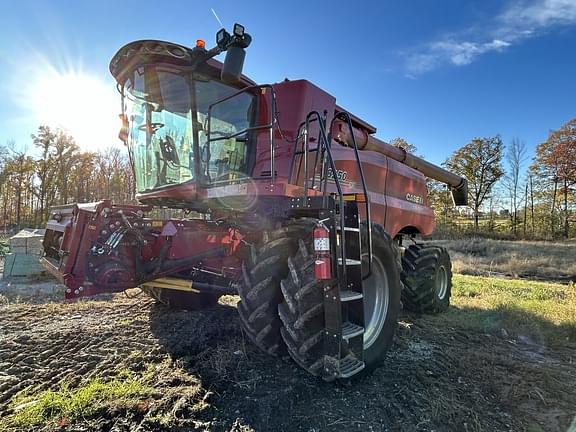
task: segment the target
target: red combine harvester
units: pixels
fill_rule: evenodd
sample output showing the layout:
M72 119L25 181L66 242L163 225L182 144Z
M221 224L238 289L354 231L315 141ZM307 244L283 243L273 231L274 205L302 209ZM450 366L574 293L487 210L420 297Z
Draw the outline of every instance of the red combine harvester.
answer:
M239 294L238 314L246 335L261 349L272 355L290 355L302 368L326 380L349 377L380 364L393 340L399 308L435 313L448 308L451 288L451 263L444 248L414 244L402 247L402 238L432 232L435 219L427 201L426 176L449 184L456 205L466 204L467 190L466 180L373 137L377 129L338 106L334 97L304 79L260 86L241 74L246 50L252 39L237 23L231 35L223 29L217 33L217 46L207 51L202 40L192 49L168 42L145 40L130 43L119 50L109 65L122 97L122 128L120 136L127 146L136 182L138 205L123 205L105 201L52 208L44 243L43 264L66 285L66 297L71 299L139 287L170 307L194 309L210 307L224 294ZM183 218L162 219L152 217L154 208L182 209ZM224 64L212 59L226 51Z

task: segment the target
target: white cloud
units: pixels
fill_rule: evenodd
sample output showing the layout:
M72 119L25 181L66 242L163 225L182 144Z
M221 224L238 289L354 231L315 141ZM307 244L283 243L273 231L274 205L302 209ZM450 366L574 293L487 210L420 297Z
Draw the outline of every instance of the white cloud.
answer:
M493 18L492 23L476 24L471 28L480 30L469 30L465 32L445 35L437 40L415 49L406 54L406 67L407 75L413 77L447 64L459 66L468 65L484 54L491 52L500 52L511 46L529 38L536 37L544 32L556 27L576 24L576 0L512 0L500 14Z
M533 1L523 1L512 4L504 13L499 16L499 20L506 26L510 26L512 31L515 27L529 31L542 28L558 25L573 24L576 20L576 1L572 0L541 0Z

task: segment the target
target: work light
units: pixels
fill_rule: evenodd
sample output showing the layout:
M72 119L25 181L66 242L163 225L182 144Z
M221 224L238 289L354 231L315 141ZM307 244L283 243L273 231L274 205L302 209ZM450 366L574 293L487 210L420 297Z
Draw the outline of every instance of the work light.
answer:
M229 33L223 28L217 32L216 39L217 46L222 49L225 49L231 37Z
M243 37L245 29L244 26L241 25L235 22L233 30L233 34L238 37Z

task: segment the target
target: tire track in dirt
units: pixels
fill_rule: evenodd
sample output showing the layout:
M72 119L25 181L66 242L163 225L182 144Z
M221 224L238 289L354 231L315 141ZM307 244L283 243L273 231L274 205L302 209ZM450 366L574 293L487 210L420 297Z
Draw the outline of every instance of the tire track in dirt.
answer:
M110 430L113 426L120 430L156 431L177 428L220 431L245 430L430 431L524 430L534 424L546 425L543 430L564 432L576 411L573 404L576 375L572 345L559 350L535 350L530 346L487 334L471 333L443 326L435 317L404 315L392 350L383 366L370 375L331 384L318 381L290 362L263 355L243 337L234 304L198 312L170 311L143 296L132 299L119 295L108 301L89 301L76 303L14 304L0 308L0 421L11 413L10 399L23 389L31 392L58 388L64 380L73 388L90 377L113 378L121 369L144 372L151 364L155 371L154 388L144 413L105 411L83 420L69 430Z
M132 309L137 305L145 309L151 305L148 299L141 297L139 303L120 298L112 304L97 302L92 305L88 302L81 304L80 310L76 310L68 304L63 306L60 312L55 304L37 305L12 305L1 310L0 337L0 416L9 413L10 398L26 388L30 393L48 389L56 390L63 381L73 385L85 378L93 376L113 375L115 371L124 364L128 353L150 351L157 344L150 333L147 321L133 319Z

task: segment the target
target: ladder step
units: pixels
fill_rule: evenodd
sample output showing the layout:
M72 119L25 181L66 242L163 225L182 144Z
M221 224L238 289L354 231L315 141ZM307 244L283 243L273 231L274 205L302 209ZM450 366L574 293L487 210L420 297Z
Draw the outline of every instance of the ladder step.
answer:
M340 298L342 302L344 302L362 299L363 298L363 294L355 291L349 290L344 290L340 292Z
M348 266L357 265L361 265L361 261L360 260L346 259L346 265ZM341 257L338 260L338 264L341 265L342 265L343 262Z
M364 362L359 360L355 357L351 355L347 355L344 359L340 360L340 378L348 378L354 375L363 370L365 366Z
M361 335L365 332L363 327L348 321L342 324L342 338L346 340L350 339L357 336Z

